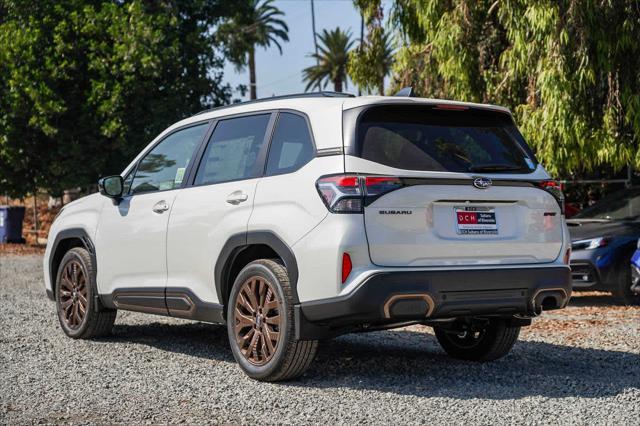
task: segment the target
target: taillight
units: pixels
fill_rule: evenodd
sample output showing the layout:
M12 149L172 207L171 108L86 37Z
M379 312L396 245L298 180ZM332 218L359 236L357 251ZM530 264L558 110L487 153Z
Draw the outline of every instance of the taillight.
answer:
M398 177L378 176L365 176L364 179L364 183L366 194L367 196L372 197L381 195L393 190L399 188L403 185L401 181Z
M562 188L562 184L560 182L553 180L547 180L538 182L538 186L553 195L560 207L562 215L565 213L565 199Z
M382 195L403 186L401 179L397 177L385 176L336 175L321 177L316 183L317 188L320 195L328 209L334 213L362 213L365 205Z
M317 188L325 204L330 211L337 213L357 213L362 212L362 193L359 176L351 175L335 175L320 178L316 183Z

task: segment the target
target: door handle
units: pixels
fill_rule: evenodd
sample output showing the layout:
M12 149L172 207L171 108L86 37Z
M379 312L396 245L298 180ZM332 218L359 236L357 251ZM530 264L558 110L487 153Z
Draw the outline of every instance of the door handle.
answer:
M153 211L156 213L161 214L169 209L169 206L165 200L162 200L158 202L153 206Z
M248 199L248 195L241 191L235 191L230 194L229 195L226 200L228 204L236 205L240 204Z

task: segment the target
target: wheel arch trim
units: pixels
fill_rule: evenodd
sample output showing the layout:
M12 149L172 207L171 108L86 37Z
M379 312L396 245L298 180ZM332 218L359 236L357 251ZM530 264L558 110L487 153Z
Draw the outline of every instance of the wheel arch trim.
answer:
M226 306L227 298L231 283L224 288L230 277L231 269L238 255L245 249L253 245L265 245L271 248L282 259L288 272L291 288L293 292L294 304L299 302L297 290L298 272L298 268L296 259L290 247L277 235L270 231L248 231L250 232L236 234L231 236L224 245L216 262L214 271L214 275L216 291L219 303Z
M88 251L94 266L93 271L94 277L93 275L94 282L96 278L97 264L94 243L84 228L70 228L59 231L52 244L48 261L48 269L49 281L51 284L51 289L46 289L47 296L50 300L55 301L55 292L57 269L59 265L55 262L59 246L64 240L76 239L81 241L83 247Z

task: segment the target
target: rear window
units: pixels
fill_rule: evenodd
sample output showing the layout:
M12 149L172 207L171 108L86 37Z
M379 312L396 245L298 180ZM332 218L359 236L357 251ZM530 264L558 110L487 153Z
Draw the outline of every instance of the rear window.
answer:
M358 125L356 150L361 158L399 169L430 171L503 173L529 173L535 170L537 161L509 116L505 114L480 110L439 110L432 107L416 106L385 106L371 108L362 114Z

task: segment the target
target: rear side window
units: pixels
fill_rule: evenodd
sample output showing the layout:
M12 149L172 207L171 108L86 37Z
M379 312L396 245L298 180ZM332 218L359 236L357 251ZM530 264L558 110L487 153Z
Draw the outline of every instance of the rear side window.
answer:
M255 115L222 120L217 124L207 146L198 169L195 180L196 185L210 184L258 177L261 173L261 166L258 162L259 155L264 145L265 134L270 118L270 114Z
M401 106L386 106L369 109L365 112L359 121L357 135L357 150L361 158L400 169L431 171L505 173L529 173L535 169L536 161L511 119L504 114L487 111L467 110L460 111L438 110L431 107Z
M293 172L301 167L313 158L314 152L314 147L311 138L310 130L304 117L290 113L280 113L272 140L267 165L267 175L273 175Z
M132 194L154 191L175 189L181 186L187 168L196 148L202 139L210 123L202 124L179 130L169 135L152 149L139 163L133 181L130 185Z

